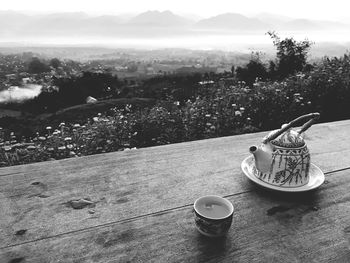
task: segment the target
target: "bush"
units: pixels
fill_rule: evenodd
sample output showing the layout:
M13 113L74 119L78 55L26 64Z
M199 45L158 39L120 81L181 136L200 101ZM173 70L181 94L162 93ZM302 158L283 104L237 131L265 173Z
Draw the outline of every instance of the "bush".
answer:
M155 105L149 105L145 107L135 107L128 104L122 108L111 108L107 114L102 114L74 125L68 123L55 128L47 127L45 134L38 134L33 138L19 138L13 133L6 133L0 129L0 165L4 166L79 156L180 142L238 134L279 128L283 124L301 115L312 112L321 112L321 121L332 121L350 118L350 59L348 55L338 58L327 58L308 72L300 73L286 78L282 81L255 81L251 88L243 81L233 82L232 78L216 80L214 84L199 86L195 93L197 95L185 101L160 101Z
M280 80L290 75L294 74L303 70L307 64L307 54L312 44L313 43L307 40L301 41L297 41L292 38L286 38L282 41L279 37L275 32L268 32L273 41L274 46L277 48L277 74Z
M257 79L265 81L266 79L275 80L281 80L298 72L305 71L310 71L313 66L307 63L307 56L310 48L313 43L307 40L301 41L297 41L292 38L286 38L282 40L279 37L275 32L268 32L267 34L273 39L273 43L277 50L276 57L276 61L269 60L267 69L263 63L262 63L259 57L259 53L256 53L245 67L238 67L236 70L236 75L239 80L244 80L250 87Z
M38 74L50 71L50 67L46 64L40 61L38 58L34 57L28 64L28 67L27 72L30 73L34 74Z

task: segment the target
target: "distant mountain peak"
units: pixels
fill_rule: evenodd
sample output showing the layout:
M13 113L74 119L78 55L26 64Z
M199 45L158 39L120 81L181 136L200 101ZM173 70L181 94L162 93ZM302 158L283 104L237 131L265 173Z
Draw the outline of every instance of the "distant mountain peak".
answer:
M155 10L148 10L148 11L141 13L134 17L133 20L136 19L143 18L145 17L150 18L162 16L177 16L172 12L168 10L163 11Z
M213 17L228 17L232 16L241 17L247 18L247 17L241 14L232 12L229 12L225 13L219 14Z
M241 14L235 13L226 13L198 21L197 26L197 27L206 28L222 28L226 29L245 30L256 30L267 29L269 25L260 20L256 18L249 18Z
M177 15L172 12L168 10L162 11L154 10L151 10L144 12L130 19L129 24L134 25L145 25L143 26L151 25L162 26L160 27L167 26L182 26L190 24L190 20L184 17Z

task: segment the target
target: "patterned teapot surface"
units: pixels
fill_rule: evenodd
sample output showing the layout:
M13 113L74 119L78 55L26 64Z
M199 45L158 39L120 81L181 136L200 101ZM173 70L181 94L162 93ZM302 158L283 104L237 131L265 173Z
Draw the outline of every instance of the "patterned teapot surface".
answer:
M253 172L256 177L265 182L274 185L282 187L299 187L307 184L309 180L310 156L309 151L303 137L304 132L319 118L320 114L318 113L313 113L304 115L282 126L282 128L271 132L264 138L262 143L259 147L255 146L251 146L249 150L253 155L255 159L255 167L253 167ZM309 119L309 121L304 124L301 129L297 131L290 129L293 125L303 119Z

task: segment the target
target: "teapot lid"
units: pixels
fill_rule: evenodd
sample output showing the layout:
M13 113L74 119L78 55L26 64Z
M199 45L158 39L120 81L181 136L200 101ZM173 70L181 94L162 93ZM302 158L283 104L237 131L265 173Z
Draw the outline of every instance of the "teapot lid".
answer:
M288 148L296 148L303 147L305 144L305 142L302 135L298 132L294 130L290 129L288 129L288 130L280 135L276 138L270 141L271 143L272 144L276 146ZM276 132L280 130L275 130L270 133L271 134Z

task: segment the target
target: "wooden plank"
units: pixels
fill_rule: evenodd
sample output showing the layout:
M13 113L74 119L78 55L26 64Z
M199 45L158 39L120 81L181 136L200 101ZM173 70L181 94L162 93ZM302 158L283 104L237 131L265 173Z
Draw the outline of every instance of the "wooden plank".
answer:
M260 140L264 134L259 133L179 144L127 152L86 157L30 166L29 171L22 174L3 175L0 180L0 215L0 247L8 246L101 225L187 205L199 196L209 194L228 195L251 191L251 186L240 170L240 163L247 154L247 150L250 144ZM349 139L345 135L350 126L350 122L329 123L313 127L312 134L316 137L309 140L313 153L312 158L325 172L350 167L350 150L347 146ZM82 198L89 198L95 203L82 209L74 209L69 205L69 201ZM15 235L19 230L26 230L25 235Z
M254 185L252 192L237 194L227 198L234 204L235 210L233 224L226 238L218 239L209 239L201 236L194 228L192 209L191 204L181 208L160 212L150 215L92 228L7 248L0 249L1 262L144 262L350 262L350 194L348 190L350 186L349 175L350 169L343 171L327 175L328 183L321 186L318 190L301 194L280 193L268 191Z

